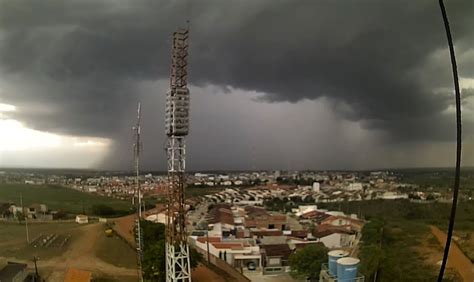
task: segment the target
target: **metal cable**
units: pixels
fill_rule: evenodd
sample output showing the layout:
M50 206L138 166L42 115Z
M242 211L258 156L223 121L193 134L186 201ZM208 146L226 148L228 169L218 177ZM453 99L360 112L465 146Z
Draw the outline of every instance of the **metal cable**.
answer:
M447 15L443 0L439 0L439 4L442 14L450 53L453 76L455 91L456 115L456 161L455 176L451 211L448 228L446 244L445 245L443 259L438 278L438 282L442 282L448 258L451 242L454 227L460 181L460 168L461 162L462 140L461 107L461 101L456 60L454 47Z

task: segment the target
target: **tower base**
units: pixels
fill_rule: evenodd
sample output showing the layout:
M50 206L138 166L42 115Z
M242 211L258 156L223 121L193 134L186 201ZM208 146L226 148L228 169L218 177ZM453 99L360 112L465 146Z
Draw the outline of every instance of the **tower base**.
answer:
M181 243L178 245L173 245L165 242L166 254L166 282L191 282L191 271L189 250L189 246L185 243Z

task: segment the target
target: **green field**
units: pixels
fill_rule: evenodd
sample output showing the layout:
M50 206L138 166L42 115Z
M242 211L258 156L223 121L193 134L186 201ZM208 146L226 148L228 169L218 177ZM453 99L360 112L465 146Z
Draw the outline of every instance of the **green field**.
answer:
M117 266L124 267L135 267L137 264L137 254L135 251L126 241L115 234L111 237L106 237L104 232L102 231L97 243L98 245L95 255L102 260L106 262Z
M15 257L21 259L31 259L32 255L40 256L43 258L50 258L61 254L66 249L52 248L46 249L38 248L34 248L31 246L27 246L26 239L26 233L25 224L0 222L0 257ZM75 223L31 223L28 225L30 241L32 241L41 234L51 234L55 233L60 234L74 234L80 226ZM75 239L73 235L72 240Z
M450 169L440 169L436 170L432 169L413 169L411 170L401 170L396 172L402 175L401 180L403 182L418 185L420 190L427 191L449 192L453 186L454 182L454 170ZM473 195L474 185L474 170L471 168L463 168L460 177L460 189L462 193L471 196Z
M129 202L82 192L58 186L44 185L10 184L0 184L0 202L10 202L20 205L20 195L22 195L23 201L23 205L27 206L35 203L40 204L46 204L49 210L61 210L68 213L81 213L92 214L92 207L95 205L107 205L118 211L124 212L128 212L131 206Z
M378 268L378 281L435 281L439 266L425 262L431 258L418 252L422 249L434 249L441 253L441 246L436 242L429 229L429 225L435 225L443 230L447 229L450 204L442 203L429 203L425 204L413 203L407 200L377 200L373 201L367 201L323 204L319 206L333 210L341 210L345 212L358 214L364 218L372 221L364 226L361 251L363 273L372 278ZM474 228L474 206L470 200L459 203L455 230L466 230L471 233ZM452 273L447 273L444 281L461 281ZM369 226L379 222L376 228L371 230ZM377 259L374 254L378 253Z
M410 202L409 200L373 200L371 201L363 201L335 203L322 204L318 205L322 208L326 208L334 210L340 210L346 213L350 213L357 214L368 219L375 217L383 218L388 222L390 221L405 220L417 221L421 223L435 225L444 230L447 228L451 205L447 203L427 203L423 204ZM474 201L459 201L456 217L456 224L455 226L457 230L474 230Z

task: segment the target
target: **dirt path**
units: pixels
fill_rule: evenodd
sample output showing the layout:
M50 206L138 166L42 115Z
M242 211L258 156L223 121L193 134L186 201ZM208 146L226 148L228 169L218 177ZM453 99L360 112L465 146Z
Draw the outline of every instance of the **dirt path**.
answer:
M192 281L197 282L225 282L226 280L210 269L207 266L203 265L199 265L199 266L192 270Z
M114 266L101 260L95 256L96 246L99 237L102 231L102 225L98 223L87 225L79 229L80 233L76 235L76 239L72 241L66 252L61 256L42 262L40 261L38 267L50 268L54 269L50 277L46 277L48 281L63 281L64 275L66 270L71 267L78 268L78 269L90 271L94 274L104 274L110 276L136 276L137 272L136 269L132 269Z
M471 282L474 281L474 274L472 270L473 266L470 260L464 254L454 242L452 242L448 259L448 267L452 267L452 268L456 269L463 279L463 281L467 281ZM448 236L438 228L434 226L430 226L432 233L443 247L445 243Z
M134 213L130 215L118 218L112 220L110 221L115 223L113 227L114 231L120 236L126 240L135 247L136 243L134 236L133 229L135 225L135 221L137 217Z

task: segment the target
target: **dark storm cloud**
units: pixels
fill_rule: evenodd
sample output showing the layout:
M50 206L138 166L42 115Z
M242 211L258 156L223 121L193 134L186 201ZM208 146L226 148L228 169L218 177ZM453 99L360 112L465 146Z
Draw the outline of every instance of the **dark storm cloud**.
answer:
M292 101L328 97L343 118L362 122L366 127L387 131L396 140L438 139L443 140L451 138L452 114L444 112L452 103L452 90L448 54L432 55L446 48L445 34L436 1L293 1L288 0L244 1L142 1L1 1L0 6L0 69L3 75L2 101L20 106L15 117L33 127L61 133L113 137L121 132L125 112L132 112L137 98L134 90L143 81L167 78L169 71L170 34L189 17L191 24L190 81L197 86L218 85L225 91L228 86L266 93L263 100L267 102ZM473 30L473 1L448 1L447 6L460 58L460 74L471 78L474 67L472 46Z

